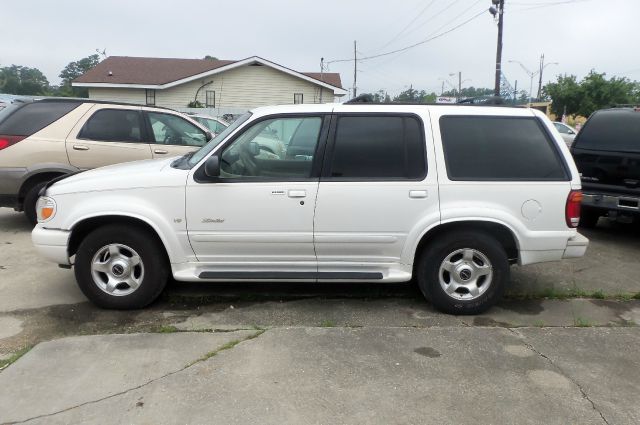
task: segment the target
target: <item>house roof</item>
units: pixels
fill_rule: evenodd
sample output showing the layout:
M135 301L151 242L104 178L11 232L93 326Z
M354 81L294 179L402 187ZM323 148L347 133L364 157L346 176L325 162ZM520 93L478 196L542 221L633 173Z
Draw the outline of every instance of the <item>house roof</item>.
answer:
M115 56L110 56L78 78L73 81L73 86L88 87L125 87L130 86L143 88L166 88L241 66L253 63L260 63L317 84L335 89L339 92L343 92L341 81L339 73L304 73L295 71L256 56L237 61L229 60L185 59L173 58L158 58Z

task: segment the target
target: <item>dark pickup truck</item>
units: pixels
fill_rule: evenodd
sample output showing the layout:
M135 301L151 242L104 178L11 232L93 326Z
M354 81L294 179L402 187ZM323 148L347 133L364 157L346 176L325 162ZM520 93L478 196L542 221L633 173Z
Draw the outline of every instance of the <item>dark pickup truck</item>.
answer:
M582 211L580 225L584 227L594 227L600 216L608 215L613 218L620 217L630 217L640 221L640 108L634 108L615 108L600 110L593 113L577 136L571 150L576 164L581 174L583 193Z

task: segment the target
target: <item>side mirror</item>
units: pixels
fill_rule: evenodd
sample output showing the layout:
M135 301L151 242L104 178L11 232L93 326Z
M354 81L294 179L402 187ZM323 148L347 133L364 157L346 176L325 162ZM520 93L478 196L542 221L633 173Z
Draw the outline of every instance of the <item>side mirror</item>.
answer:
M213 139L214 135L213 136L212 132L208 131L205 134L205 138L207 142L208 142Z
M575 132L571 130L568 130L568 134L573 135L575 134Z
M205 175L212 178L219 177L220 175L220 161L218 155L212 155L205 161L204 168Z

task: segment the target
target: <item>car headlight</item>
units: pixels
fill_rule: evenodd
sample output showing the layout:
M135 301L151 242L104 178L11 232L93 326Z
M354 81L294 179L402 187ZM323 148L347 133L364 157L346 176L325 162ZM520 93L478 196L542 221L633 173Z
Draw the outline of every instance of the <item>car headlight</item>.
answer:
M38 200L36 206L36 210L37 214L38 222L44 222L48 221L54 217L56 212L56 205L55 201L51 198L46 196L41 196Z

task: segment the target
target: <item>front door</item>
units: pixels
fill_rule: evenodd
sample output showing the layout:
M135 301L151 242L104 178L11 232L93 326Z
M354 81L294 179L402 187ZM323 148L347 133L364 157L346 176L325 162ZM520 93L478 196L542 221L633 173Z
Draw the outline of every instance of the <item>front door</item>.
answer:
M87 115L87 119L79 122L66 140L66 148L70 163L74 166L83 169L87 169L125 162L152 158L151 150L144 129L140 107L119 105L96 104Z
M186 197L188 234L191 244L206 273L200 277L211 279L314 279L317 269L313 241L313 217L318 184L319 165L318 161L319 141L326 137L328 118L318 115L298 115L258 120L215 152L220 158L220 178L202 178L202 163L199 169L194 169L188 180Z

